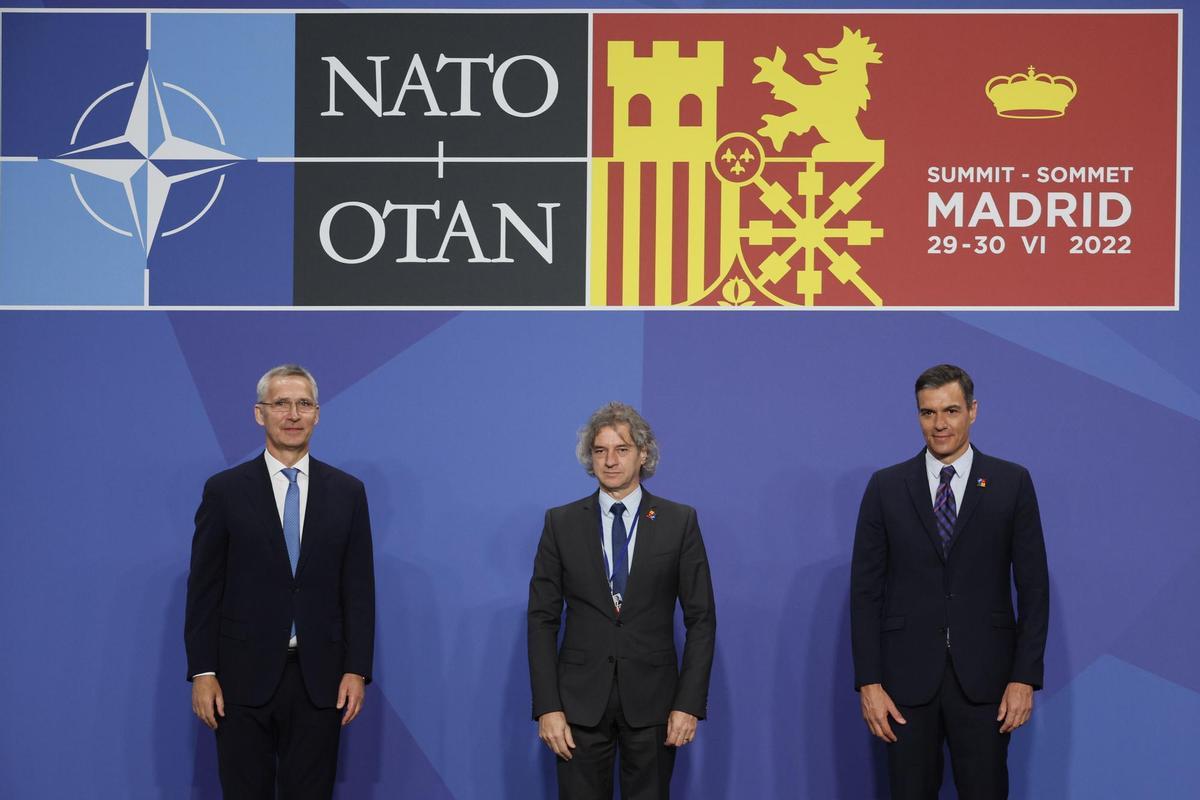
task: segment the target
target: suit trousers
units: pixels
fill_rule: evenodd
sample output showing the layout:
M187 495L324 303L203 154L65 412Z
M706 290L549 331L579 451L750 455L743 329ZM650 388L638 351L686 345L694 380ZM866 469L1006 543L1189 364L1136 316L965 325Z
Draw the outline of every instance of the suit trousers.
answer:
M1008 797L1007 752L1011 734L999 734L1001 722L997 721L999 702L973 704L963 692L947 649L946 665L939 690L931 702L918 706L896 705L908 724L890 723L898 741L887 745L891 792L893 800L937 800L944 770L943 748L948 745L955 784L960 800L1001 800Z
M622 712L617 676L615 672L608 703L600 722L594 727L570 725L576 746L571 761L556 758L560 800L613 800L614 762L619 749L620 788L622 800L669 800L670 784L677 749L665 745L666 724L637 728L629 726Z
M224 798L231 800L328 800L333 794L342 712L335 708L319 708L313 705L308 695L298 662L291 654L276 692L265 705L256 707L226 704L225 717L219 717L216 738L220 779Z

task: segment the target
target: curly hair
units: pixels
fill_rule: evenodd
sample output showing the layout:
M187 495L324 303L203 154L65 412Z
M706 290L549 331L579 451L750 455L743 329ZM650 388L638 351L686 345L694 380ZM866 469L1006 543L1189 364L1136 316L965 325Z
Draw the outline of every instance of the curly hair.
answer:
M632 406L616 401L605 404L591 415L586 425L579 430L576 454L579 461L589 476L595 477L591 452L596 437L603 428L608 427L618 430L621 425L627 426L634 445L646 455L646 459L640 470L640 477L644 479L654 475L659 461L659 447L652 430L647 422Z

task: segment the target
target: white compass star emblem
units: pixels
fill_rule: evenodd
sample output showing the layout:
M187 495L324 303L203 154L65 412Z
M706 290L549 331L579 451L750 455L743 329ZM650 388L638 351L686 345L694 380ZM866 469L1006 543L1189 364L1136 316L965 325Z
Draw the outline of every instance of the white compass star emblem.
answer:
M208 116L220 145L225 146L225 137L214 115L200 99L182 87L166 82L158 83L148 63L136 90L136 95L124 132L117 136L68 151L54 161L73 169L120 183L123 188L137 236L148 256L156 237L173 235L195 224L210 209L220 193L225 175L221 175L207 203L187 222L160 234L158 230L171 187L184 181L224 169L241 160L238 156L177 135L172 131L162 99L162 88L183 94ZM135 87L131 82L115 87L100 95L82 114L72 134L70 143L73 147L88 116L108 97ZM87 203L73 172L71 182L80 203L97 222L119 234L132 237L134 233L106 220ZM146 197L144 223L134 193L134 180L145 169ZM161 130L161 140L151 151L151 90ZM187 162L195 168L175 173L170 169L171 162Z

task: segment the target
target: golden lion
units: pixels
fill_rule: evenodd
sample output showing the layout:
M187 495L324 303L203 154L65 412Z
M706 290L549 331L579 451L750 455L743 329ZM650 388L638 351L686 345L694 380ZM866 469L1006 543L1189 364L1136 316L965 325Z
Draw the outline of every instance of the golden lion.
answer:
M833 161L875 161L883 158L883 141L867 139L857 123L858 111L866 109L869 97L867 65L881 63L882 55L867 37L844 26L842 40L833 48L818 48L816 54L808 53L804 56L815 71L822 73L818 84L801 83L783 69L787 54L778 46L772 59L757 57L753 62L760 68L752 82L772 84L772 96L793 106L796 111L783 115L763 115L764 126L757 133L770 139L776 151L780 151L789 134L802 135L814 127L826 142L813 148L812 157Z

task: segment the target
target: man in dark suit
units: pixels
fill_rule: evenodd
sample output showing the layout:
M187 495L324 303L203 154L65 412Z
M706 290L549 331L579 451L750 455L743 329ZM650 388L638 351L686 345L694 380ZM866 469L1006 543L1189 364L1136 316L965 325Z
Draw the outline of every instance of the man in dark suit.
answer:
M927 369L915 382L918 416L927 447L917 457L875 473L868 483L858 517L851 571L852 647L863 716L873 735L887 742L892 797L936 800L941 783L943 743L949 745L956 788L962 800L1008 797L1007 750L1011 732L1030 718L1034 690L1041 688L1049 606L1048 572L1038 506L1029 472L1019 465L985 455L969 445L969 432L978 412L973 383L965 371L950 364ZM1014 581L1017 598L1017 614L1011 601Z
M694 508L650 495L640 483L655 473L659 448L647 423L631 406L611 402L597 411L581 431L576 454L587 472L599 480L599 490L582 499L547 511L535 560L528 605L528 649L534 717L538 722L540 739L556 754L560 798L575 800L612 800L614 757L620 751L620 783L622 800L667 799L676 749L694 740L698 720L704 718L715 639L715 608L708 563ZM676 600L682 608L686 636L681 665L676 654L673 633ZM565 603L566 625L560 651L557 643Z
M264 454L208 479L196 516L187 597L185 636L193 712L215 732L222 789L226 798L312 798L330 798L333 791L340 729L358 715L371 674L374 634L374 578L371 534L365 490L360 480L310 457L307 446L319 418L317 386L310 372L296 365L284 365L268 371L259 382L254 415L267 434Z

